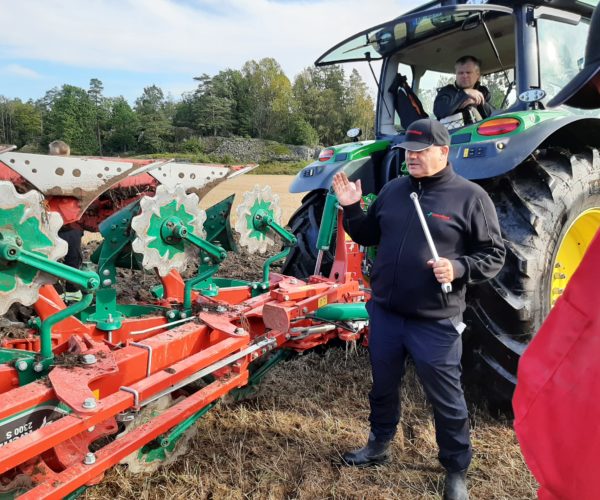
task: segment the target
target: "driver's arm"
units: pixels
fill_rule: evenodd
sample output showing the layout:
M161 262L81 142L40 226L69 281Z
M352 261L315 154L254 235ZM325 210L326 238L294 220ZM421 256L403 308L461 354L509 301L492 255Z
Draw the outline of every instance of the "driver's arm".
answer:
M491 96L491 94L487 88L483 87L479 90L481 90L485 100L482 106L483 110L485 114L484 118L491 116L495 109L491 104L490 102Z
M441 88L438 93L434 102L434 113L438 120L456 113L461 109L464 102L470 99L470 97L466 92L451 85Z

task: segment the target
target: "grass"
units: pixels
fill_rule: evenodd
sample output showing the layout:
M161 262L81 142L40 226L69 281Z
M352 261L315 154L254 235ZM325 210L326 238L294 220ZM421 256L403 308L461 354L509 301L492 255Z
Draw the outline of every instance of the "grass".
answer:
M176 153L172 152L170 153L162 153L146 154L137 156L133 156L133 158L165 160L174 159L177 161L181 161L193 163L224 163L204 153L180 152Z
M202 153L157 153L155 154L145 155L139 158L162 159L169 159L174 158L178 161L184 161L192 163L222 163L226 165L241 164L244 162L235 161L230 158L220 158ZM307 161L305 162L267 162L258 165L260 166L250 173L257 175L294 175L311 162Z
M258 168L257 168L251 172L252 174L263 175L296 175L302 168L306 166L310 162L271 162L269 163L260 164Z
M359 347L357 352L329 349L324 354L310 353L275 367L263 381L260 392L254 399L234 404L220 404L201 419L186 454L171 465L151 475L132 475L121 465L109 471L101 484L85 492L85 499L222 499L317 499L328 498L351 499L432 499L441 497L444 474L436 459L437 452L432 419L420 385L409 367L402 392L403 416L402 430L395 438L391 464L373 469L356 469L337 465L342 452L365 443L367 433L369 369L367 350ZM510 422L494 420L480 407L471 405L474 457L469 476L470 495L474 499L532 499L536 497L536 483L525 466Z

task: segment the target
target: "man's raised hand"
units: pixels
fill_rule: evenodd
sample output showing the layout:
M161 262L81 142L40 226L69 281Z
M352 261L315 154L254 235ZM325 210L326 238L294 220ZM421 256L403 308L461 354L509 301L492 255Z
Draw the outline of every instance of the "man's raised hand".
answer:
M333 187L339 203L343 206L348 206L360 201L362 197L361 181L351 182L344 172L339 172L333 176Z

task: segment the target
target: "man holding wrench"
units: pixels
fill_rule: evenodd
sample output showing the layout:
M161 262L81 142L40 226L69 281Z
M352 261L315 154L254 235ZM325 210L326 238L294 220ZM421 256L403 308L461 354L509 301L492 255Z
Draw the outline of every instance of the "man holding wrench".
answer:
M466 285L491 279L501 270L504 261L505 251L494 206L486 192L479 186L457 175L448 161L450 138L446 128L436 120L422 119L414 122L406 131L405 140L398 145L406 150L406 163L410 175L387 182L365 215L360 206L362 193L360 182L350 182L344 173L335 174L333 187L344 212L345 228L354 241L365 246L379 245L371 279L372 297L367 306L370 317L369 344L373 383L369 396L371 433L365 447L342 455L347 465L365 466L383 463L389 458L389 444L395 434L400 417L400 388L406 356L410 355L428 398L433 407L440 462L447 471L444 497L450 499L467 499L466 474L472 455L469 433L468 413L461 385L462 315L465 308ZM417 212L421 208L430 233L429 244ZM416 192L416 201L410 198Z

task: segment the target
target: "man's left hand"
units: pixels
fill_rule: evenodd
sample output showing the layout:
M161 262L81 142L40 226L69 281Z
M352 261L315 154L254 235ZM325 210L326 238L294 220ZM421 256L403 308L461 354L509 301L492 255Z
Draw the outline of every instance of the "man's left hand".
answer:
M435 277L439 283L451 283L454 278L454 271L451 263L449 259L444 258L440 258L436 261L430 259L427 263L433 270Z

